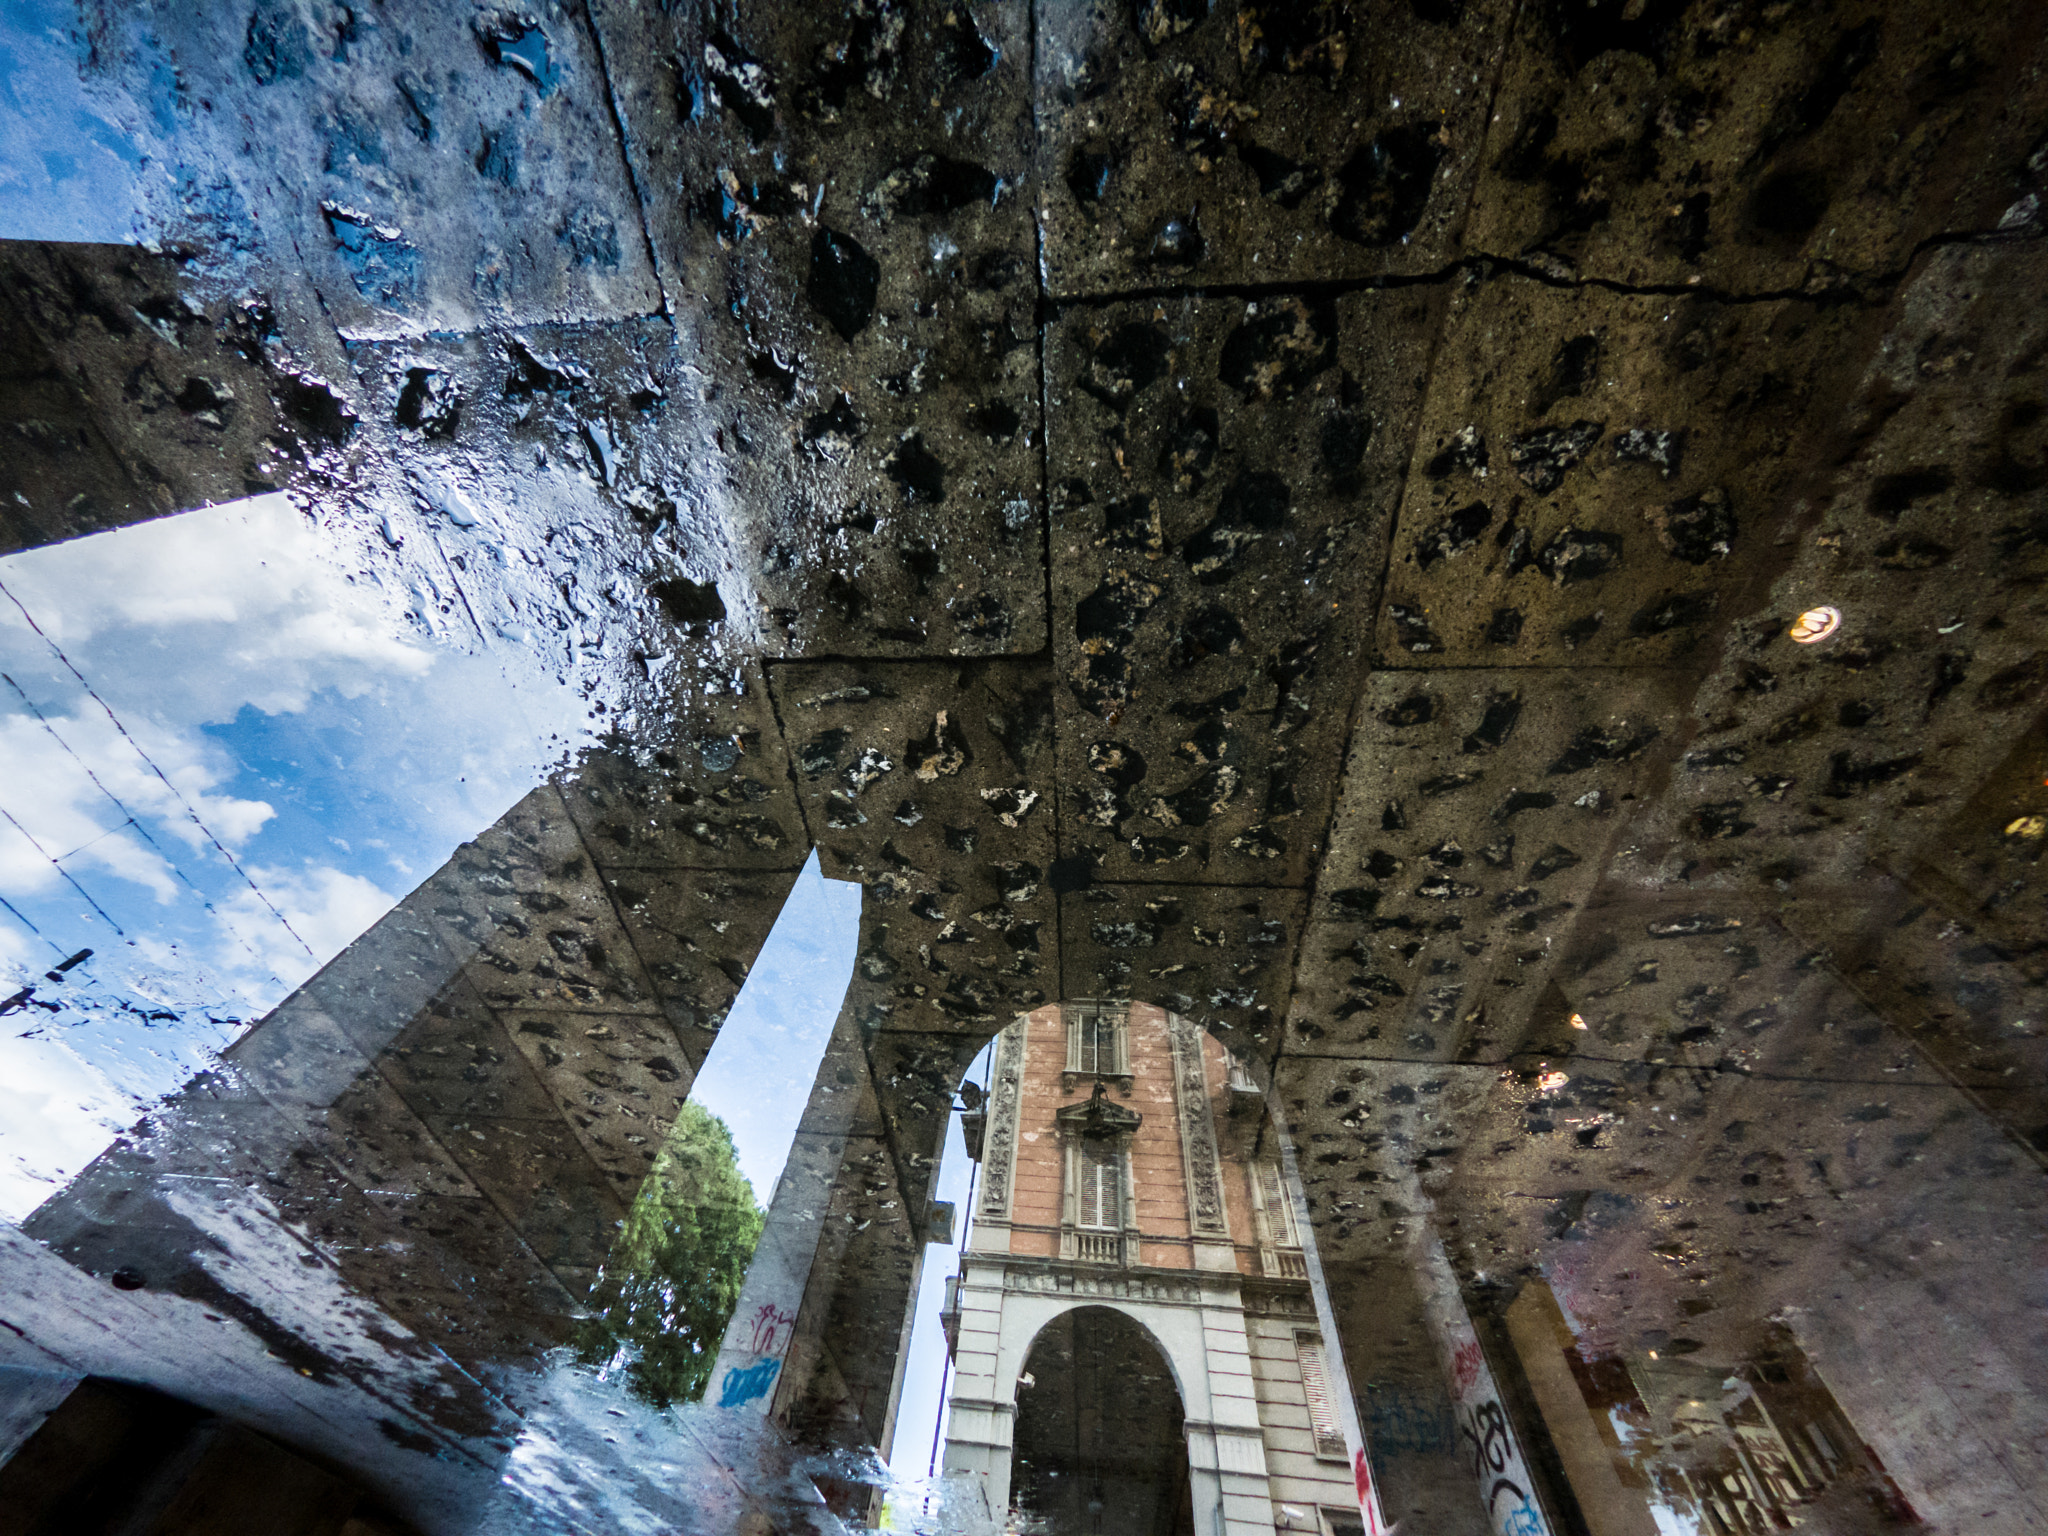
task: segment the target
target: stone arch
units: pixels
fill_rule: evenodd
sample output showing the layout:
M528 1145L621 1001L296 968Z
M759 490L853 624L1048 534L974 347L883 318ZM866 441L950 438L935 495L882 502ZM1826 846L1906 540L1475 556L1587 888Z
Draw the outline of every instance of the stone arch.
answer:
M1091 1296L1081 1299L1058 1295L1028 1298L1024 1304L1032 1321L1029 1335L998 1354L998 1394L1015 1404L1019 1378L1031 1354L1050 1327L1075 1313L1091 1310L1113 1311L1137 1328L1165 1362L1184 1413L1190 1417L1206 1417L1210 1407L1208 1384L1202 1362L1201 1315L1197 1310L1178 1314L1116 1296ZM1185 1326L1174 1326L1185 1317Z
M1148 1536L1194 1536L1193 1491L1186 1436L1187 1414L1181 1382L1202 1382L1200 1363L1176 1362L1155 1324L1126 1305L1092 1301L1068 1304L1039 1326L1022 1348L1031 1384L1017 1378L1009 1505L1059 1530L1091 1528Z

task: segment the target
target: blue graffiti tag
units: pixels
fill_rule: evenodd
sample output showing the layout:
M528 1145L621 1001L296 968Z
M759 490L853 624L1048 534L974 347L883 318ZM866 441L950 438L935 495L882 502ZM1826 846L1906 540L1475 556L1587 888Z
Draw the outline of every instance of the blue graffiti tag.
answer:
M1360 1400L1368 1444L1378 1453L1401 1451L1428 1453L1454 1449L1459 1433L1449 1399L1441 1394L1370 1382Z
M748 1367L729 1367L722 1380L719 1407L726 1408L740 1406L765 1395L775 1380L782 1361L768 1358Z
M1505 1477L1496 1479L1487 1499L1489 1511L1494 1512L1494 1508L1503 1492L1512 1493L1517 1503L1503 1515L1495 1513L1502 1536L1549 1536L1542 1521L1525 1492Z

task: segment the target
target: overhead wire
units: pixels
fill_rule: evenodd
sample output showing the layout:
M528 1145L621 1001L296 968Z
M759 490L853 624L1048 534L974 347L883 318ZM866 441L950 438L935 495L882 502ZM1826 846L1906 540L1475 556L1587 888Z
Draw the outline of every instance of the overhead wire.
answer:
M0 815L21 834L40 855L50 862L59 873L115 932L125 937L125 931L85 889L71 873L4 807L0 807Z
M949 1349L943 1363L927 1478L935 1477L941 1433L947 1420L946 1389L952 1363L952 1353ZM964 1256L973 1219L974 1202L980 1164L978 1159L973 1159L970 1166L968 1188L957 1240L956 1265ZM988 1081L988 1064L994 1047L992 1041L985 1046L969 1069L980 1068L984 1083Z
M317 961L317 954L235 858L222 841L208 828L192 805L135 739L108 704L97 692L56 642L47 635L22 603L3 582L0 590L16 608L29 626L49 647L87 694L105 713L117 732L185 810L188 817L276 920L309 957Z
M30 932L45 942L60 956L64 954L63 947L43 933L17 908L3 897L0 897L0 905Z
M245 936L225 921L207 896L154 837L140 817L107 787L90 765L65 739L26 691L11 675L0 671L0 678L11 687L53 740L69 755L95 787L126 817L125 826L132 826L200 902L204 910L230 932L252 959L262 964L261 958ZM92 845L88 842L63 857L69 857ZM116 826L102 837L123 829ZM273 971L271 979L281 982Z
M56 856L59 861L74 857L135 823L132 816L122 822L100 831L64 854Z

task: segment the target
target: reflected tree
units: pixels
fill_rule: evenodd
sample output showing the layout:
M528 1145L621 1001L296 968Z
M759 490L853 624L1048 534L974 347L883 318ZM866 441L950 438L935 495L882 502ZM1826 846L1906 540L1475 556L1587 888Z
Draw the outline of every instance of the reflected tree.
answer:
M590 1296L592 1314L580 1330L576 1348L583 1363L624 1370L633 1393L659 1407L701 1398L762 1230L764 1218L750 1183L739 1170L730 1130L722 1119L694 1103L686 1102L638 1195L609 1260Z

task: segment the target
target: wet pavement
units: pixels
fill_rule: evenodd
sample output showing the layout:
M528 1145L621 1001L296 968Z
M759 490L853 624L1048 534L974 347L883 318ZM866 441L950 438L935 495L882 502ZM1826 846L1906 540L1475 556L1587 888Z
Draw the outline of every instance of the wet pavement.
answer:
M0 244L0 656L5 956L0 1367L148 1386L311 1457L393 1531L986 1529L1004 1522L954 1480L886 1493L924 1359L963 1161L941 1157L969 1066L1018 1014L1080 999L1157 1003L1222 1042L1282 1127L1359 1503L1268 1514L1272 1530L1538 1531L2032 1529L2048 1521L2038 1390L2048 1077L2042 1025L2044 407L2042 33L2024 7L1423 4L708 7L86 6L9 45L44 62L135 244ZM22 196L73 218L81 172L45 158ZM750 1165L749 1096L792 1126ZM720 1082L731 1153L684 1109ZM779 915L814 949L811 971L777 970ZM772 972L816 1014L806 1031L753 983ZM632 1287L671 1260L701 1287Z

